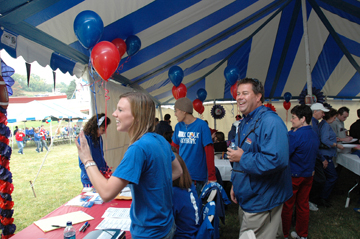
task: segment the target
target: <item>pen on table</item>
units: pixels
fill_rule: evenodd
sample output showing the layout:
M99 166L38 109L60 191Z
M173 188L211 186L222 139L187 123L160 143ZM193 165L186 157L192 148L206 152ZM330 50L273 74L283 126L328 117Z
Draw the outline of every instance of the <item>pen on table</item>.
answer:
M90 223L88 223L84 228L82 231L82 232L86 232L85 231L90 225Z
M81 232L88 224L88 222L85 222L81 227L79 230Z
M65 226L55 225L50 225L53 227L61 228L65 228Z

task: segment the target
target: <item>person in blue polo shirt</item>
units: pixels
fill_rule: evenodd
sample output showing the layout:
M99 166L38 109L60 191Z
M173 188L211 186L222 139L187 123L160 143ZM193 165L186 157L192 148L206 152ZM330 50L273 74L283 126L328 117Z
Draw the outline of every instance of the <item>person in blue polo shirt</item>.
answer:
M288 238L291 225L294 204L296 206L296 231L291 233L292 237L295 233L300 238L307 238L308 234L309 214L309 194L312 186L316 157L320 143L317 135L310 125L312 117L312 111L310 107L306 105L296 105L291 111L292 116L291 120L292 124L292 130L288 132L289 140L289 148L290 164L292 180L293 196L288 200L284 204L282 212L282 222L284 237Z

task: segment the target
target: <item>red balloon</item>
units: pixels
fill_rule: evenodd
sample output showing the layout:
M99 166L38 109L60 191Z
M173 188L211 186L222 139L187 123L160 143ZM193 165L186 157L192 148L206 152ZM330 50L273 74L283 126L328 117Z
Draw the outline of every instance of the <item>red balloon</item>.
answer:
M125 54L126 50L126 44L124 40L120 38L117 38L115 39L111 42L115 45L118 50L120 57L121 59L124 54Z
M230 90L231 94L236 101L237 91L237 82L232 85Z
M200 114L202 114L203 113L205 108L204 108L203 104L198 112Z
M193 102L193 108L200 114L202 114L204 111L204 107L202 101L198 99L195 99Z
M180 98L186 97L187 91L187 89L185 85L181 83L178 87L174 86L173 85L172 92L172 93L174 97L176 100Z
M285 110L289 110L291 106L291 102L290 101L288 102L284 101L283 103L283 107L284 105Z
M110 42L106 41L102 41L102 42L97 43L94 47L91 53L91 61L93 66L96 71L101 77L103 80L107 81L116 70L119 64L120 60L120 56L118 50L115 45Z

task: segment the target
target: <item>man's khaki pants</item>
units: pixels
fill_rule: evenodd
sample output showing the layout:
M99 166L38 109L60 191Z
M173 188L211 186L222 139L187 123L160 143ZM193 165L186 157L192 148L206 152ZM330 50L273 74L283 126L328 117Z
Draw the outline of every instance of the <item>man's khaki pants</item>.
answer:
M257 239L271 239L279 237L283 238L281 215L283 204L268 211L257 213L248 213L243 211L239 205L240 234L239 237L243 234L242 233L248 230L253 230L255 234Z

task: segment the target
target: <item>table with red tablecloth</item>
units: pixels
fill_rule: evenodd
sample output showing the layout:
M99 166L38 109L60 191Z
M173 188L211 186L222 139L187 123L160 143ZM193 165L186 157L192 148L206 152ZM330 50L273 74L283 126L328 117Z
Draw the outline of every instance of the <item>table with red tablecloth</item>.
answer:
M130 208L132 200L117 200L115 199L110 202L101 204L95 204L90 208L71 206L67 206L63 205L58 208L41 219L62 215L69 213L78 211L82 211L88 214L95 219L89 221L90 225L85 232L79 232L80 227L85 223L80 223L73 225L76 231L76 238L80 239L86 236L87 234L95 229L103 219L101 216L103 215L107 208L111 207L124 208ZM63 238L63 234L64 228L61 228L51 231L45 233L38 227L34 223L17 233L11 238L14 239L35 238L40 239L56 239ZM126 233L126 238L130 239L131 235L128 230Z

